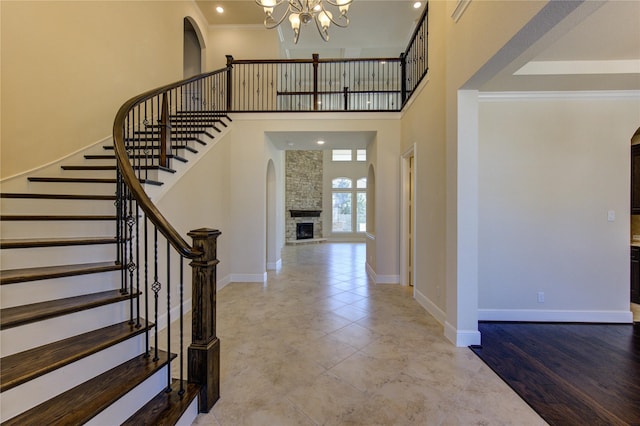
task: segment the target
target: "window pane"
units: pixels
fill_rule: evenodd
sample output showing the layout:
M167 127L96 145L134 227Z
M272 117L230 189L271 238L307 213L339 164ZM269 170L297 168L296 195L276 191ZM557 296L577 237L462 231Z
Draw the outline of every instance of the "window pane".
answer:
M363 189L367 188L367 178L361 178L357 180L357 188Z
M366 232L366 192L357 192L357 232Z
M332 232L352 232L352 192L334 192L332 195Z
M357 161L366 161L366 149L358 149L357 152Z
M335 149L333 150L332 151L332 160L335 161L352 161L352 151L348 149Z
M352 187L352 183L351 179L345 178L337 178L332 180L332 188L339 189L353 188Z

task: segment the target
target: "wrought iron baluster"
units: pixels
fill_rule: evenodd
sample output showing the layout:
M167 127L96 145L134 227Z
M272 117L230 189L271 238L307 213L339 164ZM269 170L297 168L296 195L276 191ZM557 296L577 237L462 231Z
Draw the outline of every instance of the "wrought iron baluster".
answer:
M171 282L171 246L168 240L166 241L167 265L166 291L167 305L167 310L166 314L167 318L167 348L169 358L167 368L167 386L164 392L168 393L172 391L171 382L171 362L170 358L171 346L171 308L170 304Z
M152 285L152 290L154 293L154 322L156 328L154 338L155 336L154 349L154 356L153 360L155 361L159 360L158 351L158 324L159 292L161 289L161 284L158 280L158 229L154 225L154 281Z

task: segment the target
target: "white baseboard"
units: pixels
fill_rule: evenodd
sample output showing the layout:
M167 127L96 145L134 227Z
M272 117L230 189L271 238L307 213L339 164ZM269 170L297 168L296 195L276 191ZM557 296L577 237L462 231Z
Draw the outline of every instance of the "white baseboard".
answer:
M458 347L466 347L472 345L481 345L481 336L479 330L458 330L452 325L448 322L445 322L444 327L445 331L444 333L446 338L456 345Z
M631 311L588 311L566 310L528 310L524 309L518 310L486 309L478 309L478 318L482 321L512 321L535 322L575 322L598 323L633 323L633 315Z
M225 277L220 280L217 281L216 285L217 291L218 291L225 287L229 284L231 283L231 277L230 275L226 275Z
M280 259L279 259L275 262L268 262L267 265L267 270L278 270L281 268L282 264L282 260Z
M167 326L167 316L166 312L159 316L157 323L154 329L158 331L165 329ZM170 312L170 317L172 322L178 320L180 317L180 307L179 305L172 308ZM192 310L192 298L184 300L182 305L184 315ZM150 321L153 321L153 318L150 318ZM151 332L153 335L154 331Z
M400 279L399 275L378 275L368 263L366 263L366 271L368 276L373 280L375 284L400 284Z
M444 324L446 320L446 314L434 303L422 293L419 290L415 289L415 298L418 303L430 314L441 324L445 325Z

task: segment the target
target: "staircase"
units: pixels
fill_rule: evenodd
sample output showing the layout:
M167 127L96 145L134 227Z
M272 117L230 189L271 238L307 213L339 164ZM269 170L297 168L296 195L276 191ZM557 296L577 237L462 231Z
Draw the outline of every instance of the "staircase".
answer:
M1 339L0 410L2 425L94 424L99 425L132 424L190 424L198 413L198 398L203 386L182 380L172 379L171 363L182 350L167 342L165 350L159 348L153 317L144 318L147 310L140 308L151 300L144 288L127 282L142 265L133 265L124 254L138 235L123 231L125 218L119 216L115 207L118 178L113 146L106 145L84 155L80 164L63 164L55 176L28 176L27 191L1 192L0 287L0 335ZM144 149L139 145L129 147L129 156L144 185L159 187L176 173L174 166L186 165L232 121L227 116L216 113L196 112L171 115L171 149L168 155L169 167L154 165L148 160L161 155L155 129L137 130L134 136L138 142L144 140Z

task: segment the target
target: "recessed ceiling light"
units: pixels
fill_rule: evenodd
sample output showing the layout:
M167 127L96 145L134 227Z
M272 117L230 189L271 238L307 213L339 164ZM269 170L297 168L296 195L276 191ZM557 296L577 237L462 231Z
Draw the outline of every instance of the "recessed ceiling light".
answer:
M421 7L422 5L423 4L419 1L416 1L413 5L414 8L417 9Z
M224 11L223 7L219 6L217 6L216 9L217 13L222 14Z
M322 140L318 140L317 143L318 145L322 145L326 142Z

